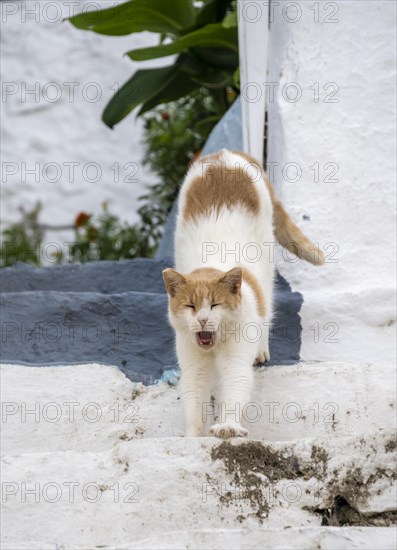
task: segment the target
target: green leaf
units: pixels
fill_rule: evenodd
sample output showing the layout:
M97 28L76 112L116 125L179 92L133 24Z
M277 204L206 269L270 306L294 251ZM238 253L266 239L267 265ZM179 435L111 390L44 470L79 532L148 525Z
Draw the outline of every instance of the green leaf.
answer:
M238 52L238 38L237 27L225 28L221 23L206 25L205 27L176 39L172 43L146 48L141 48L127 52L128 57L136 61L147 60L179 53L187 49L195 47L220 48L232 49L234 52Z
M142 103L150 99L160 92L158 91L163 89L173 77L175 70L175 65L163 68L138 70L116 93L105 108L101 119L111 128L119 122L137 106Z
M231 66L234 68L238 62L238 55L230 50L226 50L220 49L215 51L212 49L213 55L216 59L216 67L200 60L200 56L205 52L211 51L198 48L191 51L183 52L178 58L178 64L183 71L191 75L193 79L198 79L204 82L215 83L219 84L223 82L228 83L231 81L231 72L229 68L227 53L231 54L233 63Z
M237 67L237 68L233 75L233 82L234 86L238 89L240 89L240 67Z
M196 25L200 26L205 25L209 23L214 23L219 22L223 20L226 14L227 10L230 6L233 0L204 0L204 4L201 10L198 14L196 20Z
M210 67L217 69L228 69L233 72L239 64L239 57L238 52L234 51L230 49L221 48L217 49L205 48L195 48L191 50L192 52L200 62Z
M202 63L198 58L196 54L196 50L194 50L194 55L188 51L189 52L183 52L178 58L177 63L181 71L190 75L192 81L196 82L200 88L213 89L218 89L232 84L231 74L229 70L214 68L205 63Z
M214 116L207 117L197 122L195 126L195 129L201 133L205 134L209 134L210 132L220 119L222 117L219 115L212 115Z
M163 103L167 103L188 95L193 91L203 86L203 81L193 77L182 70L178 62L173 65L162 69L150 69L137 71L129 81L125 83L108 104L102 116L103 121L111 128L120 121L135 108L139 105L142 105L138 113L139 116L156 106Z
M182 33L183 29L194 24L195 20L195 11L191 0L132 0L108 9L83 12L68 19L77 28L107 35L124 35L132 33L145 31L177 35Z
M188 74L181 71L178 66L174 74L163 88L155 95L143 104L138 114L139 116L160 104L176 100L189 94L194 90L200 88L203 84L199 81L194 81Z
M220 89L232 84L231 77L229 73L225 71L214 71L208 70L202 74L198 77L192 76L192 80L196 82L200 83L200 87L202 87L208 90L216 89Z

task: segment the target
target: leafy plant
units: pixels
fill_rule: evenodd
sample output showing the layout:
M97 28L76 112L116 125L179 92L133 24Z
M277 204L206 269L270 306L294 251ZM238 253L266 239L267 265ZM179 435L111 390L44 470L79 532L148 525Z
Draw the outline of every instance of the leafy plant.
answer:
M139 208L140 222L134 227L123 225L105 209L97 223L86 214L76 226L76 241L71 250L71 260L88 261L95 259L114 259L153 255L162 233L162 229L189 164L194 156L201 150L210 132L239 94L238 47L236 0L131 0L107 9L81 13L69 19L76 28L114 36L146 31L159 34L159 45L131 50L126 54L135 62L176 55L174 63L165 67L139 70L117 91L104 110L102 119L111 128L136 108L145 121L144 140L146 151L144 162L160 177L160 182L149 187L147 193L140 198L145 203Z
M40 265L41 246L44 232L38 222L38 217L41 210L41 205L39 202L32 210L27 212L23 208L19 208L23 218L20 222L13 224L8 228L2 231L2 239L0 249L0 267L8 267L18 262L23 262L36 265Z
M100 260L119 260L153 256L161 233L160 227L164 224L164 218L159 218L153 205L150 212L150 217L144 206L141 215L142 221L134 225L123 223L113 214L109 212L107 204L103 203L103 212L97 218L82 211L77 215L73 226L75 234L74 242L69 246L68 253L59 251L55 254L56 263L67 262L84 262ZM37 204L33 210L26 212L21 208L22 220L2 231L2 240L0 248L0 268L11 266L18 262L23 262L39 266L43 265L42 256L44 233L50 226L40 225L38 221L41 205ZM51 231L64 230L66 226L51 226Z
M190 163L194 156L198 154L204 145L209 132L214 124L215 109L213 97L194 92L189 96L168 104L166 109L159 107L144 116L145 124L143 141L145 146L146 152L143 162L151 168L159 177L161 182L150 187L149 193L140 198L147 201L146 210L152 205L156 205L164 214L165 218L177 196L179 188Z
M148 60L176 54L177 58L173 64L160 68L138 70L115 94L106 107L103 113L103 120L110 128L118 123L134 109L140 107L138 115L142 115L155 107L190 95L200 89L205 89L213 99L214 111L210 122L218 120L228 108L227 87L237 87L236 72L239 65L237 20L235 10L235 0L204 0L198 3L191 0L131 0L111 8L81 13L70 18L71 23L77 28L107 35L124 35L145 31L159 34L159 42L157 46L135 49L126 53L134 61Z
M107 204L104 203L102 212L96 220L89 214L82 212L76 217L75 224L75 241L70 247L70 254L69 261L76 262L85 262L99 260L116 260L131 259L137 257L149 257L153 255L155 248L152 236L145 228L138 225L130 225L123 223L114 215L109 212Z

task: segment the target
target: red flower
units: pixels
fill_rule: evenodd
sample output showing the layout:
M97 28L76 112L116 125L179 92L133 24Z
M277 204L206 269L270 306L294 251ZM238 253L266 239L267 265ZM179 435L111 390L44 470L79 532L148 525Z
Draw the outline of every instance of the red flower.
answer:
M87 212L80 212L77 216L74 223L74 226L77 228L81 227L87 224L87 223L91 217L91 215L86 213Z

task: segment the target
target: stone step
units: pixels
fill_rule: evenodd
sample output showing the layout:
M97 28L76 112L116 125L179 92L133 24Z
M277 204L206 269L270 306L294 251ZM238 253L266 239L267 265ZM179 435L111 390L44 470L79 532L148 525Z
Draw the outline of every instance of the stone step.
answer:
M265 550L295 550L299 549L334 550L395 550L397 543L397 532L394 528L374 527L307 527L295 528L290 527L286 528L248 530L243 528L229 529L208 529L172 531L142 539L134 535L126 544L96 546L105 550L173 550L183 548L193 548L199 550L206 550L210 548L218 550L228 550L236 548L240 550L251 550L256 547ZM3 550L54 550L54 542L43 542L35 543L17 542L5 546ZM93 550L93 545L67 544L62 544L62 550Z
M4 362L53 365L92 362L116 365L132 380L150 384L158 380L166 369L175 368L177 361L174 350L174 335L167 318L168 301L162 278L162 270L172 264L166 260L137 259L120 262L93 262L42 268L38 268L22 264L0 270L0 280L2 317L1 328L2 345L0 353L0 360ZM279 276L277 280L275 296L277 314L270 335L271 364L295 363L299 358L301 339L301 326L299 314L302 298L300 294L292 292L287 282ZM259 339L259 332L265 327L258 327L251 337Z
M56 364L90 362L98 362L118 366L132 379L149 384L158 379L166 368L176 367L173 332L167 320L167 296L163 294L144 292L126 292L122 294L104 294L93 292L29 291L31 292L5 293L0 295L0 306L2 310L2 342L1 359L5 362L20 362L30 364Z
M153 438L181 437L184 433L181 403L177 386L164 383L160 383L147 387L130 381L115 367L92 364L54 367L26 367L15 365L2 365L2 401L9 403L2 429L12 453L61 452L66 450L103 451L118 441ZM373 364L335 363L307 363L258 369L255 373L254 390L250 404L241 408L241 417L252 438L269 442L288 442L311 438L329 438L350 437L357 433L374 434L380 429L395 430L395 368L393 362L380 362ZM212 407L204 404L203 413L210 425L212 417ZM74 435L73 439L67 438L72 429ZM220 407L215 407L219 415Z
M0 270L0 284L1 292L19 292L39 290L44 291L77 292L95 292L107 294L120 293L132 291L141 292L153 292L165 294L165 290L162 277L162 270L172 265L171 259L158 260L139 258L134 260L116 261L106 261L90 262L81 264L76 263L50 267L35 267L27 264L19 263L12 267Z
M161 548L202 547L225 548L230 547L301 548L390 548L395 541L395 529L387 526L395 522L396 460L394 384L394 371L391 363L364 365L330 363L279 367L260 370L256 373L254 403L274 403L273 416L264 415L249 427L253 439L223 442L213 438L184 438L180 406L176 388L163 383L148 387L130 382L117 368L98 365L43 367L2 366L2 430L3 515L7 529L3 536L4 548L46 548L49 543L60 547ZM324 409L323 404L331 404L332 409Z
M15 455L5 455L2 461L4 518L10 538L35 542L52 540L58 543L103 545L122 544L139 534L139 538L144 539L172 531L192 530L242 527L252 530L285 527L319 527L325 520L336 526L350 523L358 525L388 526L393 522L391 511L395 508L395 459L386 447L394 435L391 430L342 438L307 439L291 444L238 440L222 443L211 438L157 438L115 442L114 446L102 452L72 451ZM73 519L73 532L69 531L70 525L61 518ZM51 513L51 523L47 517L47 513ZM114 528L109 533L109 522Z

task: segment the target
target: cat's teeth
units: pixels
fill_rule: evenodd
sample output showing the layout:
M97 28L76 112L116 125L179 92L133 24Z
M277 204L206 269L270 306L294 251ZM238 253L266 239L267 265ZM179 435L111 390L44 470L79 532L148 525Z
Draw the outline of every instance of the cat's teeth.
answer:
M199 345L203 347L211 347L214 343L215 337L215 333L211 331L201 331L196 333L196 337Z

